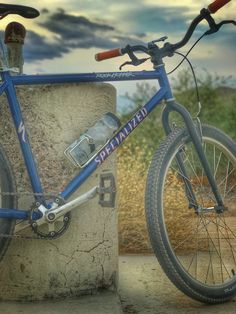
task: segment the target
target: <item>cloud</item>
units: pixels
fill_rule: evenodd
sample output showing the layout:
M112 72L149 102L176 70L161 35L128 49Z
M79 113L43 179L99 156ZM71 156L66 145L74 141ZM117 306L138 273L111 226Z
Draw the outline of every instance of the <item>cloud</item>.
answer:
M129 31L130 35L121 30L109 21L93 19L80 15L73 15L66 12L62 9L58 9L54 12L46 10L39 25L53 34L54 38L50 41L46 38L32 31L28 31L27 42L25 46L25 57L26 61L31 62L35 60L51 59L63 56L63 54L67 53L73 49L79 48L90 49L88 48L109 49L126 46L128 44L143 44L148 34L149 38L154 39L164 35L170 35L170 42L176 42L181 40L191 21L194 17L188 7L184 6L169 7L152 5L139 6L134 7L132 11L122 11L122 28L126 24ZM215 45L228 45L235 48L235 43L233 31L222 32L217 33L217 42ZM206 25L200 24L191 43L201 34L208 29ZM120 21L119 15L116 18Z
M54 42L47 42L46 38L43 36L41 36L33 31L27 31L27 35L26 40L24 51L24 57L27 62L30 62L35 60L52 59L57 58L55 57L60 57L65 53L69 52L69 50L67 47L63 46L58 42L52 43Z
M233 48L235 53L236 45L236 36L235 32L236 32L235 26L231 26L233 25L229 26L223 26L223 27L215 36L218 44L223 47Z
M46 8L44 8L40 10L40 14L45 14L49 13L49 10Z
M96 23L91 21L87 18L83 16L76 16L68 14L62 9L58 9L56 13L52 14L44 23L38 23L42 26L52 32L60 35L62 39L71 39L71 38L91 36L93 32L101 31L102 32L112 31L115 29L109 25Z
M109 49L123 47L129 44L139 44L143 43L141 38L146 37L144 33L127 36L107 23L94 21L89 20L87 17L68 14L62 9L58 9L55 13L49 15L46 12L46 19L44 22L40 22L39 25L54 34L54 41L49 41L44 37L32 31L28 32L26 49L25 50L25 59L29 62L34 60L51 59L62 56L63 54L68 52L72 49L79 48L92 48L94 47L102 49Z
M146 5L145 7L141 6L137 6L131 11L127 11L123 13L123 19L130 21L132 27L135 27L137 31L155 33L164 33L168 35L168 33L175 33L181 31L187 30L188 21L194 17L188 7L184 6L169 7L163 6Z
M228 26L223 26L218 32L208 35L203 39L203 41L208 48L211 49L212 54L220 53L222 51L227 51L230 53L234 54L236 47L236 42L235 38L236 38L234 26L232 26L226 25ZM205 26L204 31L208 30L207 26L206 28ZM222 52L222 56L224 55Z

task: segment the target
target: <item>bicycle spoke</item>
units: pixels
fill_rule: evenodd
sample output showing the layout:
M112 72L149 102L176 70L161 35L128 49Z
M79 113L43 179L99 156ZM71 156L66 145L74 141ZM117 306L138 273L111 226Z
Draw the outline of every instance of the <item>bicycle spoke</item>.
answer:
M234 253L234 250L236 254L236 249L235 251L232 245L229 240L230 239L229 236L228 230L229 229L225 228L228 238L228 240L226 237L226 241L229 243L231 250L232 255L234 260L234 264L236 265L236 261ZM226 216L222 215L223 217L224 223L226 227L225 217Z
M197 254L197 249L196 249L190 262L189 266L187 270L189 271L190 268L193 262L194 258ZM200 224L199 216L198 218L197 226L197 230L198 232L198 228ZM198 239L196 236L196 243L198 246Z
M210 269L211 269L213 281L214 281L213 265L212 260L212 255L210 242L209 235L207 238L208 247L209 261L207 269L207 271L205 279L205 284L207 281L208 276Z
M171 169L173 170L181 176L181 177L190 182L190 184L195 185L195 184L190 181L189 178L188 178L185 176L172 166ZM191 197L192 204L196 206L197 208L198 206L195 202L193 198ZM191 192L188 186L187 185L189 194L192 194L189 192Z
M204 174L204 170L202 166L201 171L201 192L203 188L203 182ZM206 143L204 141L204 152L206 156L206 151L207 147Z
M181 219L181 224L184 225L189 221L191 221L193 219L193 215L191 215L191 217L188 217L184 219ZM195 217L196 215L197 214L194 215ZM181 218L183 217L182 215Z
M228 176L229 170L229 163L230 163L228 160L227 169L227 176L226 174L224 189L223 198L224 200L225 196L227 185L229 174Z
M215 174L215 169L216 155L216 148L214 145L213 152L213 160L214 160L213 173ZM214 176L215 179L215 175Z
M227 269L224 263L223 262L222 257L221 259L221 255L217 249L217 247L216 247L214 242L212 238L209 233L209 232L204 223L203 221L203 223L205 227L205 229L208 235L209 239L213 245L215 249L215 251L219 258L222 263L221 262L221 266L223 265L225 269L229 276L230 278L230 274L229 274ZM221 270L222 277L223 279L222 267Z
M227 226L227 230L229 230L234 236L234 238L236 238L236 234L230 229L232 228L229 228L228 224ZM220 218L220 220L221 220L221 219Z
M225 198L233 189L234 187L235 189L236 185L235 183L227 192L225 195ZM234 196L235 197L236 199L236 196Z
M218 189L226 180L224 193L223 197L223 201L224 200L226 195L226 191L225 191L226 189L228 177L236 170L234 168L229 174L224 177L224 179L222 179L222 180L218 185ZM215 202L215 199L210 195L212 194L209 194L213 192L208 192L207 195L210 199L211 197L211 200ZM236 185L236 184L234 185L235 187Z
M218 171L218 166L219 166L222 154L222 152L220 152L220 156L219 156L216 168L214 173L214 177L216 177L217 169Z
M185 176L178 170L172 166L171 165L171 169L183 178L189 182L192 186L199 187L199 185L193 182L187 177ZM196 206L197 208L198 206L199 205L195 203L193 198L191 198L192 204ZM215 199L210 195L208 195L214 203L215 203ZM201 190L203 189L202 184L200 186ZM188 191L190 192L190 190L188 187ZM202 196L201 197L202 199ZM203 200L202 201L203 203Z
M204 193L205 191L203 189L202 181L200 180L198 174L197 176L196 172L191 164L190 165L190 166L192 170L200 185L200 187L201 193L202 191ZM203 208L204 206L205 208L205 204L203 198L202 193L200 195L200 196ZM211 199L214 203L215 202L215 198L209 194L208 195ZM202 177L204 172L203 168L202 167ZM190 163L189 159L187 157L188 162ZM199 185L196 184L196 186L199 186Z
M185 275L191 282L191 278L208 289L222 289L236 283L236 209L235 205L236 201L236 157L227 146L222 146L220 141L215 140L211 140L211 135L204 137L203 131L202 147L220 194L227 209L223 213L219 213L216 208L217 203L207 176L198 155L192 142L182 138L179 142L175 149L175 153L171 156L165 176L165 181L162 201L163 203L163 217L170 248ZM178 159L181 153L183 169L179 166ZM194 208L189 208L191 200ZM210 131L214 134L213 130Z
M201 182L198 175L197 175L196 171L194 167L190 161L190 160L186 154L185 152L185 155L190 166L192 170L200 185L201 190L203 188L201 184ZM201 197L201 201L203 205L204 206L205 206L204 203L202 196L202 194L199 196ZM192 154L192 150L191 148L191 152Z
M226 225L222 225L218 223L218 226L220 226L220 227L225 229L226 230L228 231L226 232L231 231L229 227L225 224ZM216 225L217 225L217 223L212 220L209 221L211 222ZM236 236L232 233L234 237L235 241L236 240ZM205 219L208 219L209 220L206 216L205 215ZM220 216L219 219L221 220ZM236 253L236 250L235 251Z
M222 179L220 183L218 185L219 188L223 183L224 185L224 182L228 180L228 177L236 170L234 169L232 170L231 171L228 175L227 175L223 178L225 179Z
M194 168L187 155L186 154L185 152L185 156L193 172L199 183L200 184L201 184L200 180L197 174L196 173L195 169Z
M221 261L222 259L221 250L221 246L219 232L219 227L217 223L217 221L216 222L216 226L218 238L217 237L218 243L220 258ZM223 277L223 273L222 262L220 265L221 269L221 273L222 281L222 284L224 280ZM216 219L217 220L217 216Z
M178 249L181 245L182 247L182 244L189 240L190 240L195 236L190 234L189 236L182 241L179 245L174 247L174 250ZM200 231L206 227L204 225L203 227L198 230Z
M210 248L209 237L208 240L208 245L209 251L208 249L210 257L210 258L207 271L205 282L206 284L208 276L210 269L211 267L212 273L213 283L215 282L214 278L213 265L212 260L212 256Z

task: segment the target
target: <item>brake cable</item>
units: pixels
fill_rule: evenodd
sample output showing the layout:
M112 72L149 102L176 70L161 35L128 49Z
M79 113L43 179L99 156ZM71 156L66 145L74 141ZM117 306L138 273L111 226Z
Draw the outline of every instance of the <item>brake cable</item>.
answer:
M167 75L173 74L172 73L176 70L177 70L182 63L186 60L187 60L187 56L189 55L192 50L197 44L206 34L205 32L203 35L201 35L191 47L188 51L186 55L183 55L182 53L183 59L181 61L174 69L167 73ZM177 53L176 51L175 53Z
M183 58L181 61L174 69L167 73L167 75L169 75L176 71L185 60L187 61L191 69L194 79L196 90L197 99L199 108L196 116L197 118L200 113L201 109L201 105L198 86L195 73L192 65L190 61L187 57L200 40L205 36L216 32L225 24L232 24L236 25L236 22L232 20L225 20L218 24L215 24L214 19L212 23L209 22L211 22L208 18L207 22L208 21L210 28L210 29L201 35L191 47L185 55L179 52L175 51L174 53L182 56Z
M201 111L202 106L201 105L199 90L199 89L195 73L194 69L190 61L187 56L189 55L192 50L197 44L206 34L207 33L205 33L201 35L191 47L185 55L177 51L174 52L174 54L177 54L183 57L183 58L181 61L174 69L167 73L167 75L169 75L171 74L179 68L182 63L186 60L188 63L192 72L194 80L196 92L196 94L198 105L198 110L196 116L197 117L198 117Z
M201 111L202 106L201 105L199 90L199 89L195 73L194 69L190 61L185 55L181 53L176 51L175 54L181 55L183 58L182 62L183 61L186 60L188 63L191 69L193 75L195 86L196 94L198 105L198 110L196 114L196 117L198 117Z

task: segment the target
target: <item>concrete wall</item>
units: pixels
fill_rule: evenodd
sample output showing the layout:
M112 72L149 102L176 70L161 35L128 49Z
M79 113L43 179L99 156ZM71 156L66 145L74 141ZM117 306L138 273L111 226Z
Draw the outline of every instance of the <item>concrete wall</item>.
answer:
M118 261L117 220L116 208L103 208L98 205L98 197L72 211L73 219L69 228L63 236L56 240L12 240L10 247L0 265L0 299L31 300L52 297L72 296L95 291L100 288L116 288ZM115 89L109 84L85 84L55 85L22 87L17 89L22 108L25 123L29 133L33 151L35 155L45 191L53 194L61 190L65 184L79 171L63 156L64 149L76 139L86 128L90 126L106 112L115 110ZM31 191L13 126L5 98L1 96L0 117L0 137L14 170L19 192ZM79 194L88 190L99 183L99 173L109 171L115 175L115 160L113 156L95 173L88 180L81 188ZM32 196L24 196L19 198L19 208L31 207L33 200ZM32 231L28 228L21 233L32 235Z

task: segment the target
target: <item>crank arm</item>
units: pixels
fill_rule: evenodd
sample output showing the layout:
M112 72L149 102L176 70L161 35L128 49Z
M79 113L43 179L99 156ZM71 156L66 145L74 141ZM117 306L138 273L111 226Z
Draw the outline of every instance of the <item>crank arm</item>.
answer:
M99 204L103 207L114 207L115 205L116 188L115 183L115 179L112 173L104 173L100 175L100 182L99 187L95 187L86 193L78 197L74 200L58 207L58 203L54 202L51 209L46 211L44 215L43 219L46 219L46 222L53 222L70 211L74 208L84 203L93 198L99 193ZM38 225L38 222L42 219L36 221ZM109 196L109 198L106 197Z
M98 194L98 187L93 187L92 189L80 196L79 196L75 199L63 205L51 210L46 212L44 218L44 222L52 222L63 216L70 211L75 208L93 198ZM56 205L59 206L55 203L53 203L52 206L55 207ZM39 219L38 221L37 219L37 224L39 223L41 219Z
M49 210L47 209L42 205L39 206L39 210L41 211L43 215L41 219L36 220L37 225L39 226L43 224L53 222L60 218L73 209L95 197L98 193L98 187L93 187L92 189L85 193L79 196L75 199L61 206L60 206L55 202L52 204L52 208ZM15 228L14 233L17 233L22 230L30 226L30 222L24 220L16 224Z

